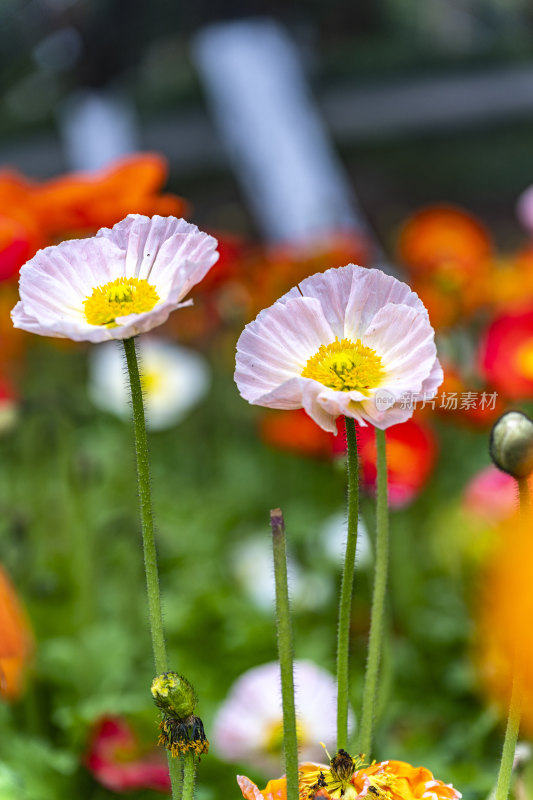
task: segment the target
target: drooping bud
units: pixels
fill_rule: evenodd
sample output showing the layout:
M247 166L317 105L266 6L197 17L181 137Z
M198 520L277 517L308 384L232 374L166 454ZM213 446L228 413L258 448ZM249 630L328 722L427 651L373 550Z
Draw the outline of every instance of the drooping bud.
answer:
M533 421L522 412L510 411L501 416L492 429L489 448L490 455L493 461L498 468L518 479L527 477L533 470Z
M168 672L154 678L151 687L151 692L157 706L166 714L172 717L179 719L190 717L193 713L197 704L197 697L194 689L187 679L175 672Z

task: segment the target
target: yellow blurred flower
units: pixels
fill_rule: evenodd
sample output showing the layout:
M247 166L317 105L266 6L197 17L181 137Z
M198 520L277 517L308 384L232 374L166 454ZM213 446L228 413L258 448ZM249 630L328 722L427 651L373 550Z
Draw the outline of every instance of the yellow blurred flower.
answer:
M491 698L507 713L514 677L519 679L523 689L522 723L525 732L533 736L533 583L531 579L531 571L533 563L533 537L531 533L531 515L517 514L502 524L498 543L489 562L478 608L478 625L477 660L484 687Z

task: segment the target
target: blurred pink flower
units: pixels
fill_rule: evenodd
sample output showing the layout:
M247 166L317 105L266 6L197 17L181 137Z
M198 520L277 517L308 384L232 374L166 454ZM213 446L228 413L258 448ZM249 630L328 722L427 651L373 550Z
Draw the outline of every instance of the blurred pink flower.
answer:
M167 762L162 752L155 751L151 754L142 756L140 746L136 736L131 728L124 719L117 717L103 717L94 728L88 754L85 760L86 765L97 781L111 791L120 793L143 788L169 792L171 787Z
M520 222L529 232L533 234L533 184L524 190L519 196L516 205L517 216Z
M466 511L488 523L496 523L510 516L518 507L518 494L517 481L510 475L501 471L491 464L475 475L467 485L463 498L463 505Z

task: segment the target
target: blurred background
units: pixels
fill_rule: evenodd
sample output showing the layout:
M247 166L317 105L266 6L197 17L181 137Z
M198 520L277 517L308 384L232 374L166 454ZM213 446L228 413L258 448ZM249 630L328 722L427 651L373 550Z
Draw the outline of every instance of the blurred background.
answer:
M164 605L171 664L194 683L212 751L200 764L198 800L240 795L234 774L245 773L261 785L283 771L276 683L269 668L231 689L242 674L276 659L268 510L283 507L289 540L296 657L305 661L300 680L301 714L319 697L319 710L302 723L304 752L316 759L332 725L331 676L335 666L336 605L344 529L344 439L321 432L303 412L270 412L246 405L232 382L235 345L245 323L309 273L351 262L384 268L409 282L428 306L446 376L440 396L387 433L392 540L388 633L375 757L422 763L473 800L487 796L494 782L502 735L501 712L488 689L477 600L490 554L517 502L513 480L489 467L488 440L492 423L508 407L529 411L533 390L533 74L533 12L527 0L386 0L178 4L159 0L2 0L0 15L0 800L107 799L123 792L145 800L169 789L163 759L154 749L157 715L147 690L153 676L145 604L129 412L119 348L41 339L12 329L8 313L17 300L18 270L39 248L111 226L130 213L181 215L219 238L221 261L192 293L195 307L179 311L147 340L143 352ZM358 717L369 617L374 517L375 442L370 430L360 430L363 532L352 618L352 702ZM533 792L529 745L524 740L518 772L518 790ZM249 713L257 697L268 697L268 708Z

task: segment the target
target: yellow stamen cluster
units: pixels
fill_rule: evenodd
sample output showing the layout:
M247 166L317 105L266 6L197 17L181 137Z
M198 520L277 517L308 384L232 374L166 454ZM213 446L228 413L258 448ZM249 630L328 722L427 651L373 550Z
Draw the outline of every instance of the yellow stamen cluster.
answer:
M172 718L165 715L159 725L160 732L158 744L166 747L173 757L177 757L183 755L187 752L191 752L195 755L200 756L208 753L209 747L209 742L206 737L201 719L194 715L181 719Z
M319 382L328 387L338 391L357 391L366 395L370 390L379 386L384 375L384 370L381 359L372 348L366 346L359 340L354 342L348 339L336 340L328 345L321 345L317 353L308 360L301 374L304 378L309 378Z
M284 735L283 720L279 719L271 723L268 727L264 741L264 747L267 752L273 754L280 754L283 750L283 739ZM297 722L296 729L298 745L301 746L304 741L304 731L300 723Z
M120 277L102 286L95 287L91 296L87 297L83 303L86 320L93 325L104 325L108 327L113 327L117 326L116 318L135 313L140 314L151 310L160 299L154 287L144 279Z
M394 777L385 773L376 772L370 775L364 774L364 756L351 757L347 752L340 749L333 758L329 757L329 768L316 765L303 765L299 772L299 794L301 800L310 800L325 793L334 800L356 800L360 795L361 789L365 788L365 793L377 800L391 800L391 789L394 783ZM359 782L365 785L358 788Z

